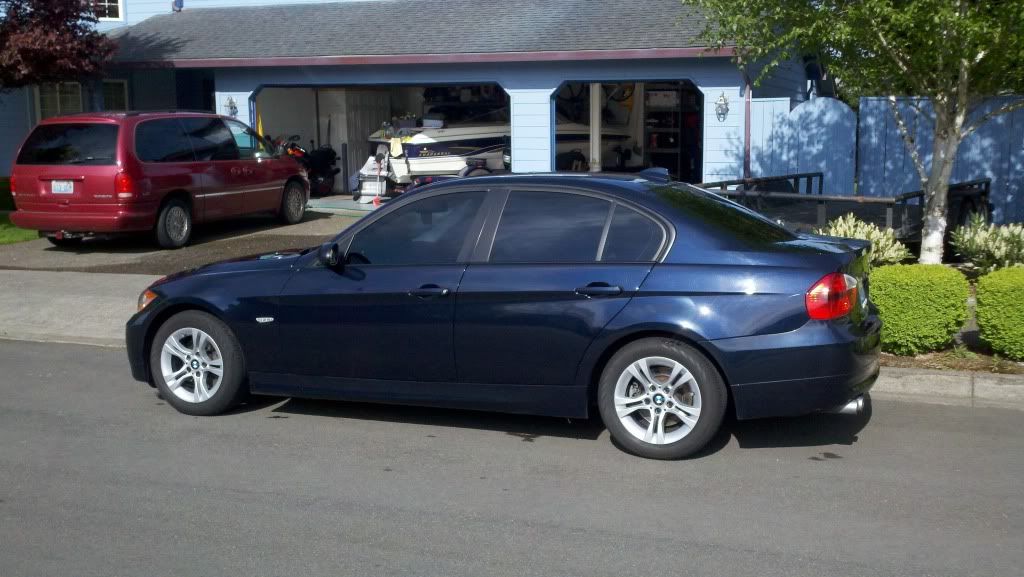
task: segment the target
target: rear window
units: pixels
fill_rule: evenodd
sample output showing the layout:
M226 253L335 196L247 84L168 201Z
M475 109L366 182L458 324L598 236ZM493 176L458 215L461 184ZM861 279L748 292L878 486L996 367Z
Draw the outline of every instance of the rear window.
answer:
M44 124L39 126L29 135L15 163L24 165L115 165L118 133L118 126L111 124L81 123Z
M787 229L754 211L720 196L701 189L680 184L664 184L648 183L649 188L669 205L689 218L719 230L725 235L755 245L793 240L798 238Z

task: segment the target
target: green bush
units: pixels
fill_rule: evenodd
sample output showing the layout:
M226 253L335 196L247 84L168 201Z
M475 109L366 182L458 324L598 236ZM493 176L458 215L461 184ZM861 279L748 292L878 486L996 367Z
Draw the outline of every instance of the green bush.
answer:
M1024 267L1014 267L995 271L980 278L977 285L977 319L981 338L990 344L994 352L1015 360L1024 360L1024 299Z
M957 270L940 265L924 265L915 264L885 266L874 269L870 275L870 298L878 308L883 321L882 346L883 350L901 355L913 355L938 350L948 345L961 328L967 317L967 300L970 289L966 278Z
M988 272L1001 268L1024 265L1024 225L1014 224L999 226L987 223L982 216L975 214L967 226L958 227L952 234L952 243L958 255L970 262L983 271Z
M865 240L871 241L871 265L876 266L898 263L910 257L910 252L902 243L897 240L894 231L890 229L883 229L875 225L859 220L851 213L837 219L830 221L827 227L818 229L815 233L824 235Z

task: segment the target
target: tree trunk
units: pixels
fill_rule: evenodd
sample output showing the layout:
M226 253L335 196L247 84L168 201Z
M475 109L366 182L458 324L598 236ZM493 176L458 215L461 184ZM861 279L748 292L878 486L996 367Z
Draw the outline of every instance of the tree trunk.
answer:
M959 143L959 126L948 126L950 115L939 114L936 118L933 147L930 171L924 187L923 227L919 263L924 264L941 264L943 259L944 241L947 224L948 190L952 170Z

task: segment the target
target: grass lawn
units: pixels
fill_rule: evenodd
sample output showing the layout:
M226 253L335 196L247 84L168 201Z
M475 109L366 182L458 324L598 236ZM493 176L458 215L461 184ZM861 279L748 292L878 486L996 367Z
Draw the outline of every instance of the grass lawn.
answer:
M11 224L7 215L2 215L0 218L0 245L16 243L39 238L37 231L18 228Z

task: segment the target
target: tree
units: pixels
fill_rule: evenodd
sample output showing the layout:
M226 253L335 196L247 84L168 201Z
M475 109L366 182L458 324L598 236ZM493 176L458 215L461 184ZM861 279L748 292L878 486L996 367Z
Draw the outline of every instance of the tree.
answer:
M87 0L0 0L0 90L47 82L74 80L98 74L113 53L115 45L111 39L95 30L97 20L91 2Z
M950 175L960 143L986 121L1024 106L1024 98L1014 98L984 114L979 107L990 97L1024 93L1024 0L682 0L703 9L709 20L704 37L715 47L736 46L736 61L745 69L757 69L758 81L789 58L815 56L837 82L841 97L853 102L861 96L886 96L904 142L912 158L925 195L924 219L920 263L939 263L942 259ZM930 157L921 155L897 103L904 100L931 126L934 138ZM907 96L922 97L929 105L915 99L900 99Z

